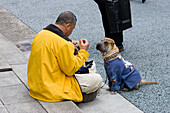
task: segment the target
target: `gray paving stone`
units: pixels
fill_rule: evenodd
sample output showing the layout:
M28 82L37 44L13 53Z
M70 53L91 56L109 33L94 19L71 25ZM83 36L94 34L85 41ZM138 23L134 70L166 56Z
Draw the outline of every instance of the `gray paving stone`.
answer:
M0 108L5 106L3 104L0 98Z
M17 28L19 29L13 28L14 29L10 28L7 32L7 30L5 30L5 27L8 27L6 26L1 26L4 27L4 29L0 28L2 29L0 29L4 36L11 40L12 42L17 43L19 41L28 40L32 41L30 40L33 39L35 35L35 34L27 32L31 29L29 28L23 29L21 29ZM8 24L9 28L10 26ZM14 25L13 25L13 26L17 27Z
M1 57L1 54L0 57L0 72L10 70L12 70L11 66L6 62L4 58Z
M39 101L42 105L48 112L49 113L57 113L55 112L60 113L82 113L82 112L76 105L76 104L71 101L67 101L61 102L51 103L40 101Z
M22 84L22 83L13 72L14 71L9 71L7 72L0 72L0 87L9 86L15 85Z
M88 113L144 113L136 107L124 98L119 94L113 95L111 95L109 91L106 91L106 84L105 87L102 89L100 91L98 95L94 101L86 103L82 103L78 104L78 106L83 112Z
M29 96L28 91L24 85L16 85L14 86L4 87L0 87L0 98L4 104L4 105L11 104L26 102L31 102L35 100Z
M14 44L0 33L0 53L4 54L5 53L21 53L21 51L14 45L16 44Z
M12 68L15 74L21 79L24 84L28 87L27 74L27 64L22 64L20 65L12 65Z
M24 55L27 59L28 62L30 54L31 51L27 51L22 53L24 54Z
M13 15L7 11L5 11L7 10L1 7L0 12L0 24L1 28L0 26L0 31L4 36L12 41L12 42L17 43L18 41L29 40L33 39L33 37L34 37L36 33L26 25L18 19Z
M9 12L7 10L2 7L0 7L0 12Z
M0 51L2 54L7 53L21 53L21 51L11 42L6 42L8 43L2 42L2 39L0 43L1 44L0 47L1 50Z
M16 45L22 52L26 52L31 50L31 41L19 41L21 42L17 42Z
M7 39L1 34L0 35L0 57L4 59L10 64L22 64L26 63L26 59L24 55L22 55L22 53L12 42Z
M23 28L27 28L26 25L24 25L23 23L21 24L21 22L19 22L20 20L19 20L13 16L12 14L9 13L9 12L7 12L4 10L4 11L0 11L0 15L2 15L0 19L1 22L0 23L4 23L4 25L7 25L7 24L10 25L10 24L13 24L11 25L11 29L17 29L13 25L16 25L19 26L20 25L21 27L23 27ZM21 29L21 28L18 28ZM9 29L8 30L6 29L8 31ZM5 24L6 23L6 24ZM21 25L22 25L22 26ZM0 29L1 29L1 28Z
M27 63L27 59L26 58L23 54L19 53L5 53L5 56L4 57L10 65L22 64L26 64Z
M36 101L32 102L30 102L18 103L14 104L6 105L7 108L10 113L47 113L45 109Z
M11 41L6 38L0 33L0 55L1 59L2 57L8 62L6 63L13 64L23 64L27 62L27 59L26 58L22 53Z
M5 107L0 107L0 113L9 113Z

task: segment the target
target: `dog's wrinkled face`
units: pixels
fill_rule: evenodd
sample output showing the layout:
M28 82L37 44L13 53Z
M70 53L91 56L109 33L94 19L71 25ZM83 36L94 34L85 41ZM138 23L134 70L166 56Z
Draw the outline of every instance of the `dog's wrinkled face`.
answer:
M118 49L117 48L116 44L115 46L115 41L109 38L106 38L105 36L105 38L100 41L102 42L97 43L96 48L98 50L102 53L106 53L112 50Z

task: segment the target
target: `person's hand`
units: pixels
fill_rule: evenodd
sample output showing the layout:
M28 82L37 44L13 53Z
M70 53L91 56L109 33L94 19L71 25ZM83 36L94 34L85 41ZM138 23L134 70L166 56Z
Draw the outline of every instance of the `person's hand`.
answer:
M80 49L83 49L87 51L89 46L89 44L87 40L85 39L79 39L79 43Z
M72 41L72 42L74 45L74 46L78 47L79 45L79 41L74 41L76 40Z

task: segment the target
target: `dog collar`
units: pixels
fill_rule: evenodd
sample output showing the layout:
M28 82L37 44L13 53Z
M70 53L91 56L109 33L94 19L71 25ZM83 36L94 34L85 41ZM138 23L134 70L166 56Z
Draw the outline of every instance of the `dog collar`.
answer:
M107 61L115 57L119 54L119 52L114 54L113 54L107 57L104 57L104 61Z

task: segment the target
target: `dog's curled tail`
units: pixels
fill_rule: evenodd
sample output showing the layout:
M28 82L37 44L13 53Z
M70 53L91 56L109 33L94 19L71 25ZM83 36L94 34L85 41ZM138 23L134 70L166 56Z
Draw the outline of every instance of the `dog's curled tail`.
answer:
M141 80L141 83L148 84L157 84L157 82L149 81L147 81Z

